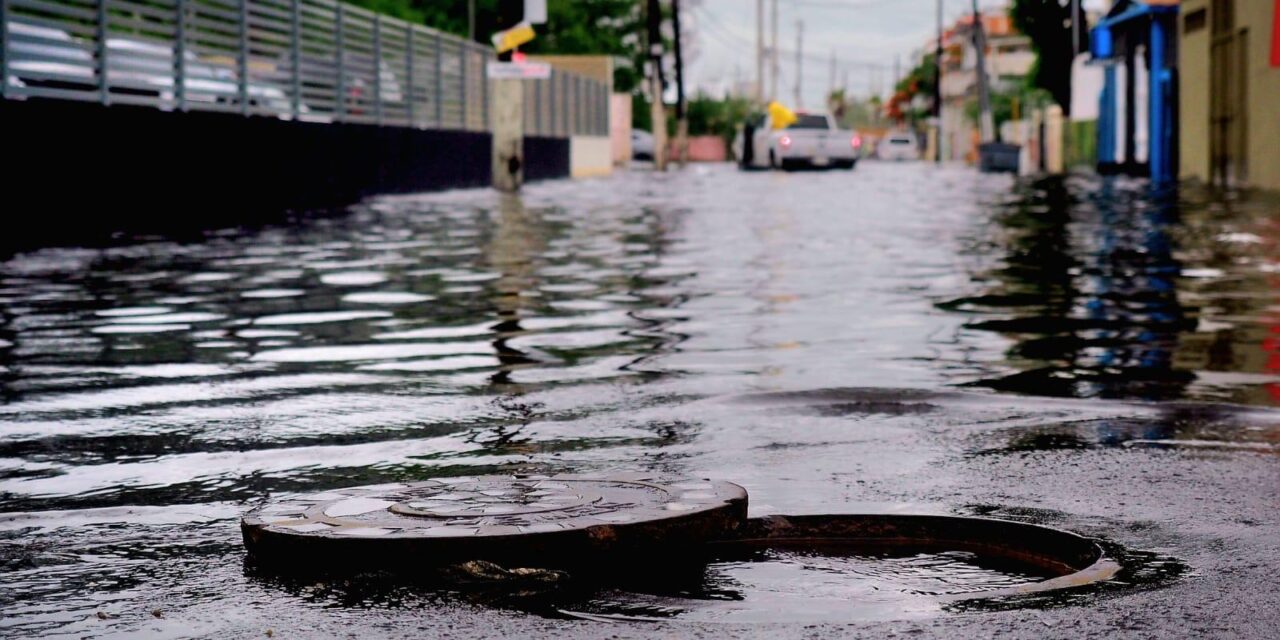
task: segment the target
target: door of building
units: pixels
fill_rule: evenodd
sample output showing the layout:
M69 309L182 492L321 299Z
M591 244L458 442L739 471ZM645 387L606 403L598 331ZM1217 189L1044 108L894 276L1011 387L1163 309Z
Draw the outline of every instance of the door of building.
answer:
M1212 23L1211 68L1210 149L1213 181L1224 186L1241 185L1247 180L1247 116L1248 30L1236 27L1235 0L1213 0L1211 19Z

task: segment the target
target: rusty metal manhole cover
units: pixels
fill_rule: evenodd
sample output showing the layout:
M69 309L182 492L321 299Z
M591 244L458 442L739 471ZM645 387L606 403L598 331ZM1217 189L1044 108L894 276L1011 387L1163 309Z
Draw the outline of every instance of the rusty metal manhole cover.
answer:
M746 519L747 494L739 485L705 480L662 480L646 474L600 476L484 476L435 479L416 483L356 487L285 498L254 509L241 522L248 552L258 561L313 564L346 561L363 565L443 564L474 559L550 563L588 560L595 552L657 548L670 549L731 537Z

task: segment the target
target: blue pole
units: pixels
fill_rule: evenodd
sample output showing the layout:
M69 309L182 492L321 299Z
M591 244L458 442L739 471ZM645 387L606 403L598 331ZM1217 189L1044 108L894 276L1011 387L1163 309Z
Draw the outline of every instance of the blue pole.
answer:
M1164 62L1166 46L1165 24L1156 16L1152 16L1150 38L1149 103L1149 161L1152 181L1157 184L1162 184L1172 179L1168 160L1170 156L1169 141L1166 130L1166 120L1164 81L1165 71Z

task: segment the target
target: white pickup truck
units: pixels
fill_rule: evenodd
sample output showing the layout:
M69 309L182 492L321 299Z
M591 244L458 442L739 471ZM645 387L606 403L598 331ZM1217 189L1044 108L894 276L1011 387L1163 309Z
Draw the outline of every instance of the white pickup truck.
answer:
M825 113L802 113L796 113L796 121L782 129L774 129L768 115L747 123L734 141L734 150L743 168L772 168L789 169L803 167L825 168L829 167L851 169L855 167L861 153L862 141L858 133L838 128L833 118Z

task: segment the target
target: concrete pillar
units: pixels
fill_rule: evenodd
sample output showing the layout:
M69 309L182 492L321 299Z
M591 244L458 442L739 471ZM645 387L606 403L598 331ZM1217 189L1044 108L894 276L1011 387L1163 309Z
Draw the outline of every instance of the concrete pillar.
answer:
M683 118L677 121L677 131L675 141L675 145L678 165L683 168L688 162L689 153L688 124L687 118Z
M493 96L492 179L494 188L507 192L514 192L519 190L523 182L523 80L515 79L492 80Z
M666 124L666 114L663 99L662 83L657 72L651 74L650 82L652 133L654 140L654 165L656 171L665 171L668 157L668 140Z
M1048 107L1045 111L1045 170L1051 174L1059 174L1064 172L1065 166L1063 145L1064 141L1064 119L1061 107L1055 104Z

